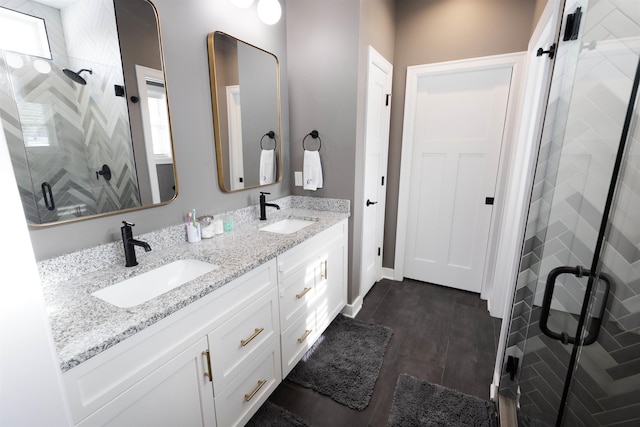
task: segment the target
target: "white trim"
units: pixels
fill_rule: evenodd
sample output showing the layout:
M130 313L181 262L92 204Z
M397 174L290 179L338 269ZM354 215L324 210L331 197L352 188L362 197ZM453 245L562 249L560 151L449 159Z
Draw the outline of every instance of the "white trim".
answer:
M407 67L407 71L401 159L397 223L394 267L396 280L402 280L404 276L404 269L406 238L406 226L408 218L409 195L414 134L413 127L414 118L408 112L415 111L417 86L419 77L427 74L434 76L467 69L487 69L509 67L513 68L512 81L507 109L507 117L501 150L495 198L502 199L503 194L497 192L504 188L502 180L506 179L504 154L509 145L505 142L508 135L513 132L511 128L513 119L514 99L512 95L516 93L517 74L521 66L525 54L523 52L431 64L413 66ZM501 215L499 203L492 214L491 233L499 228L499 219ZM486 259L495 260L495 244L489 244ZM483 278L482 290L487 286ZM493 237L490 233L490 243Z
M354 319L362 308L363 304L363 298L362 296L358 296L354 301L352 304L348 304L342 309L341 313L346 316Z
M364 261L362 255L365 242L364 239L365 233L363 219L364 221L365 192L366 184L364 181L366 177L367 166L366 162L367 158L367 146L369 111L369 102L370 98L369 87L371 70L375 67L379 69L386 74L385 89L391 93L393 77L393 65L369 44L367 51L367 68L365 89L366 91L365 97L364 138L362 158L362 172L361 176L362 184L362 191L359 191L357 196L359 211L357 214L360 219L359 224L358 248L359 254L354 259L359 261L357 266L359 276L357 280L359 284L358 289L359 298L363 298L367 294L363 292L363 277ZM384 242L384 221L386 201L386 187L378 188L378 214L375 219L376 223L375 232L375 240L381 249ZM386 120L386 145L380 150L384 154L382 169L385 178L388 165L388 155L390 120L390 106L388 106ZM376 271L376 281L382 279L382 255L380 255Z
M391 268L387 268L383 267L382 270L382 278L392 280L403 280L401 279L396 279L395 276L395 270Z
M1 249L0 266L2 273L2 285L0 289L0 352L1 369L0 382L0 425L51 425L66 426L73 425L64 388L56 349L47 315L42 288L28 228L13 169L4 131L0 121L0 178L3 183L3 207L0 211L0 221L8 226L3 230L3 241Z
M136 64L135 69L136 79L138 87L138 94L146 155L152 202L154 204L161 202L156 162L154 151L148 100L147 81L152 81L164 84L164 75L162 70L154 69Z
M240 182L239 178L244 176L243 154L242 133L241 106L240 85L228 85L226 89L227 113L229 149L229 166L230 184L231 190L237 190L244 189L244 182Z
M530 74L530 61L536 59L535 52L540 44L550 45L558 34L557 28L562 11L562 0L550 0L545 7L529 42L523 77L523 94L519 108L518 138L514 151L511 155L511 169L508 174L508 187L505 194L506 204L502 213L503 222L497 250L497 259L501 259L493 277L492 303L490 307L490 315L503 318L494 369L493 386L499 387L503 362L509 333L513 300L516 288L517 274L520 262L521 250L525 229L532 182L535 171L536 153L538 148L546 99L542 100L541 116L535 110L534 98L540 95L540 91ZM546 33L548 25L551 27L551 41L542 39ZM538 115L540 119L535 123L531 120ZM549 85L551 77L549 72L548 79L544 84Z
M509 141L518 141L519 121L521 117L520 112L523 96L523 76L527 53L521 51L513 65L511 84L502 144L496 182L494 211L492 215L481 288L481 298L487 300L487 307L492 316L502 318L502 313L495 310L496 303L495 299L500 297L500 293L494 293L494 278L497 261L503 259L498 256L498 251L500 246L503 233L512 231L506 227L504 219L514 219L505 216L505 208L510 201L507 191L513 171L512 167L513 151L518 149L518 144L510 144ZM522 218L527 215L521 213Z
M521 249L525 228L532 182L535 171L536 157L544 115L545 96L546 90L539 86L541 78L533 79L530 74L532 70L530 64L532 60L540 60L534 53L539 45L553 43L548 40L541 40L545 35L554 39L556 22L552 21L554 8L558 9L558 1L550 1L543 11L529 44L522 81L522 92L521 101L517 111L518 121L514 139L516 143L510 159L511 169L506 173L505 204L502 210L502 225L496 249L496 257L501 260L490 279L494 286L492 293L491 315L505 319L510 318L510 307L515 289L517 273L520 263ZM549 85L550 79L550 69L542 85ZM540 90L544 99L540 101Z

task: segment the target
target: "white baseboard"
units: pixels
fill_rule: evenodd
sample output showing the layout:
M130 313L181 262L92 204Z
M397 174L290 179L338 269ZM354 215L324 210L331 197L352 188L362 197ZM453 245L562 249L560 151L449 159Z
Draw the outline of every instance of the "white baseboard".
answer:
M396 278L395 275L395 270L391 268L384 268L383 266L382 271L382 277L386 279L400 281L403 279L401 278Z
M356 316L362 308L363 304L363 300L362 296L358 296L355 301L351 304L348 304L343 308L342 313L344 315L351 318L355 318Z

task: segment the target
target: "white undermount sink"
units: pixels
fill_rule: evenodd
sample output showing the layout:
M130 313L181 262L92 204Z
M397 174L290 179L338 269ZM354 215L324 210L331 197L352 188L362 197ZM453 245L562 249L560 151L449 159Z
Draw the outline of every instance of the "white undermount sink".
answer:
M288 218L274 223L268 226L262 228L259 230L270 232L282 234L290 234L300 230L314 223L314 221L292 218Z
M193 259L185 259L175 261L92 293L92 295L109 303L122 308L128 308L141 304L165 293L201 276L219 268L213 264Z

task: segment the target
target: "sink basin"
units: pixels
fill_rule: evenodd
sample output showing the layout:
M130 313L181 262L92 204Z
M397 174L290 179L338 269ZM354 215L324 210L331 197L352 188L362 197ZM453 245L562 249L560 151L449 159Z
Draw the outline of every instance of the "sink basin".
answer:
M132 307L141 304L165 293L183 284L219 268L216 265L193 259L175 261L95 292L92 295L109 303L122 308Z
M284 219L262 228L259 230L270 232L282 234L290 234L300 230L314 223L314 221L299 219L288 218L290 219Z

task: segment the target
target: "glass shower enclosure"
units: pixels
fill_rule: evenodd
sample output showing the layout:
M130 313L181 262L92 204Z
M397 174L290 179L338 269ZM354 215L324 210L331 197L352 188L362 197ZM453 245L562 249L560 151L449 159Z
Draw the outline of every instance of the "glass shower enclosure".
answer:
M636 0L567 0L555 52L555 63L537 162L500 386L501 396L517 404L519 425L595 426L606 425L624 426L640 425L640 116L637 99L640 76L640 3Z

